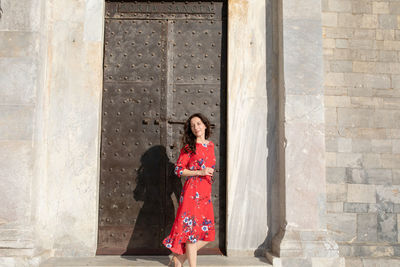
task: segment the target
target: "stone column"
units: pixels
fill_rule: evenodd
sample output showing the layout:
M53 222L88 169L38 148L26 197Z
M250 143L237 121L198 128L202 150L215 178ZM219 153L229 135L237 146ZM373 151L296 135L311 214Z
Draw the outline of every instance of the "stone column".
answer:
M280 52L280 130L280 195L282 214L281 231L273 238L272 251L278 258L272 257L274 266L344 266L344 260L338 257L338 245L328 237L326 227L326 212L325 153L323 78L322 49L321 16L321 2L316 0L281 0L279 4Z
M268 154L267 145L267 101L266 78L266 58L265 9L265 0L228 0L228 101L227 172L227 256L244 255L254 255L254 251L263 243L267 233L267 178L266 159Z

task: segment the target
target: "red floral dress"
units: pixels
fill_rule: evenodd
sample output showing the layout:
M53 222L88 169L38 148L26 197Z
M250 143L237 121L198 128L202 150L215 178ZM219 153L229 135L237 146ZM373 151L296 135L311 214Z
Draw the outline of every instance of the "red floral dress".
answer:
M184 254L186 250L185 244L189 240L192 244L199 240L212 241L215 239L215 230L213 206L211 199L212 180L210 176L187 176L180 196L179 205L173 226L169 235L164 239L162 243L173 252L179 254ZM214 151L214 145L210 140L208 144L204 144L196 143L196 153L187 153L182 147L179 157L175 166L175 174L180 178L184 169L195 170L200 170L208 167L215 168L216 161Z

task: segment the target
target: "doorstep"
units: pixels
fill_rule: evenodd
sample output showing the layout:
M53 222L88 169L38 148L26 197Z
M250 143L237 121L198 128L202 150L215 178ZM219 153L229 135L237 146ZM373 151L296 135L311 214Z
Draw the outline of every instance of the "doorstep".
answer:
M167 256L97 256L93 257L53 257L43 262L39 267L91 267L125 267L129 266L142 267L152 267L167 266L170 258ZM272 266L265 257L231 257L216 255L198 255L197 266L202 267L258 267L265 266L270 267ZM189 266L188 262L186 261L183 266Z

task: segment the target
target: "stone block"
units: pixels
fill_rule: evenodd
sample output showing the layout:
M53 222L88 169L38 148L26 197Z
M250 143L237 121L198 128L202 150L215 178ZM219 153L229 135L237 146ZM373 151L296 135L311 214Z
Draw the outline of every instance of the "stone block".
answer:
M347 191L347 202L368 203L376 203L376 189L375 185L354 184L348 184Z
M376 242L377 240L377 214L373 213L368 213L370 214L357 214L357 241L366 242Z
M339 137L338 140L338 152L351 152L352 150L352 143L351 138L347 138Z
M378 18L377 15L367 14L362 14L361 21L361 25L359 25L363 28L368 28L372 29L376 28L378 22Z
M393 213L400 213L400 204L393 204Z
M334 39L324 38L322 44L324 49L325 48L335 48L335 41Z
M400 49L399 44L400 46L400 41L396 40L397 41L389 40L384 40L383 43L383 48L384 50L388 50L399 51ZM390 69L386 71L392 73L397 73L396 70L390 70ZM397 61L394 59L398 58L396 57L389 61L390 62Z
M343 13L339 13L338 16L338 27L346 27L357 28L361 26L363 16L359 14Z
M397 15L378 15L379 24L379 28L390 29L397 29L398 27Z
M372 141L371 139L372 151L372 152L379 153L392 153L392 140L378 139L373 139Z
M373 9L373 13L376 14L388 14L389 12L389 2L373 2L372 5Z
M364 87L381 88L391 88L391 79L389 75L375 74L365 74L364 76L363 85Z
M326 96L325 95L324 100L325 107L350 107L351 105L350 101L350 97L346 96Z
M371 140L369 139L365 139L353 138L352 141L352 152L370 152L372 149Z
M342 213L343 211L343 204L345 203L341 202L327 202L326 205L326 211L329 213Z
M364 108L378 108L382 106L382 100L381 98L371 97L351 96L350 101L353 107Z
M348 48L348 40L346 39L336 39L335 42L336 40L335 46L338 48Z
M400 129L388 129L390 132L390 137L393 138L399 139L400 137Z
M355 46L360 44L365 46L364 48L360 48L354 47L352 48L355 48L350 51L350 57L352 60L359 61L377 61L379 58L379 54L377 50L374 50L370 47L374 45L368 40L366 41L363 40L359 41L349 41L350 45L351 46Z
M357 168L362 166L362 154L358 153L337 153L336 164L336 166L341 167L348 167Z
M385 168L397 168L399 165L400 167L400 155L398 154L381 154L381 159L382 167Z
M0 205L0 224L8 224L12 223L22 225L29 222L28 220L30 215L30 187L33 170L33 151L31 141L9 140L5 141L0 141L0 151L6 151L6 153L0 153L0 191L3 205ZM7 238L3 231L0 238Z
M333 237L335 241L349 241L355 239L357 235L356 231L357 231L356 227L357 225L356 221L357 219L356 214L350 213L327 213L327 227L329 234Z
M363 203L353 203L345 202L347 203L343 203L343 211L347 213L367 213L369 208L369 204Z
M381 198L378 194L377 196L377 203L373 204L369 204L369 211L367 212L373 212L381 214L384 213L393 213L394 209L394 203Z
M376 34L376 30L374 29L368 29L362 28L360 29L354 29L354 39L357 40L361 40L363 39L368 40L372 40L371 44L373 45L375 44L376 46L376 42L372 41L375 39ZM375 49L377 48L375 47L374 47Z
M34 105L0 105L0 124L3 128L8 130L0 131L0 140L32 140L33 136L33 127Z
M352 1L352 13L357 14L371 14L372 12L372 6L371 2L363 0L354 0L356 1Z
M330 70L333 72L343 72L341 73L347 72L351 72L352 70L352 62L350 61L342 61L336 60L338 61L331 61L330 66ZM334 40L334 45L336 45L335 41Z
M8 104L12 105L21 104L26 104L33 103L36 95L37 67L36 63L33 59L16 57L17 58L0 58L0 81L2 81L2 85L0 87L0 104Z
M340 0L329 0L328 3L329 11L340 12L348 12L350 13L352 9L351 2L352 1Z
M346 168L346 179L347 183L358 184L366 184L367 182L367 177L364 168Z
M337 25L337 13L331 12L323 12L322 15L322 26L329 27L336 27Z
M312 258L312 267L345 267L345 259L341 257L333 258Z
M325 125L328 126L333 125L331 126L336 126L337 119L337 115L336 108L325 108Z
M400 98L394 97L390 98L387 97L383 98L382 99L383 102L381 107L385 109L400 109Z
M396 89L400 89L400 75L391 75L392 81L392 88Z
M0 42L0 57L34 57L37 52L38 44L37 46L39 35L38 33L27 32L9 31L0 31L0 38L3 42Z
M333 50L333 54L332 58L338 60L349 60L351 59L350 54L350 50L348 49L341 49L337 48Z
M376 40L394 40L395 36L395 30L391 29L376 29Z
M326 170L326 179L328 183L335 184L342 184L346 182L346 170L345 168L333 167L327 167Z
M378 241L380 242L397 243L398 238L397 219L397 215L392 213L378 213Z
M339 108L337 109L338 113L338 124L339 126L348 127L370 127L373 125L373 121L371 119L374 113L374 110L366 108Z
M325 86L324 90L325 88L324 94L325 96L330 95L337 95L335 96L347 95L347 88L343 86Z
M376 185L376 190L377 198L381 201L390 202L396 204L400 204L400 186L398 185Z
M363 262L362 264L362 259L357 257L346 257L345 260L345 266L348 267L364 267Z
M400 169L392 169L392 175L393 185L400 185Z
M326 167L335 167L337 166L336 161L336 153L334 152L326 152L325 155Z
M0 30L9 31L23 31L27 32L32 31L38 31L40 27L40 17L41 7L40 0L21 0L17 1L1 1L3 5L1 5L3 12L0 25Z
M343 86L344 84L344 77L343 73L327 73L325 74L324 85L329 86Z
M329 136L325 136L325 148L327 152L337 152L338 146L337 142L337 138L335 137ZM327 115L325 112L325 116Z
M377 72L377 63L373 62L355 61L353 63L353 72L360 73L373 73ZM365 40L368 41L370 40ZM372 47L367 47L370 48ZM362 41L364 41L363 39Z
M333 39L341 38L348 39L353 38L353 33L354 35L353 29L349 28L338 28L334 27L336 28L325 28L324 31L324 38L335 38Z
M327 201L330 202L344 202L346 201L347 191L347 184L331 184L327 183L326 187L327 193Z
M392 170L390 169L367 169L369 168L365 169L368 184L392 184Z
M396 214L397 218L397 240L400 240L400 214ZM400 249L397 250L398 254L396 255L400 255Z
M394 118L397 112L396 110L391 110L377 109L371 117L371 122L374 127L381 128L390 128L395 126L394 123L395 123Z
M391 14L393 14L400 15L400 2L396 2L393 1L389 2L389 10Z
M398 61L398 55L397 51L379 51L379 61L389 62L394 61ZM386 87L378 87L379 88L386 88ZM387 87L388 88L391 88L389 83L389 87Z

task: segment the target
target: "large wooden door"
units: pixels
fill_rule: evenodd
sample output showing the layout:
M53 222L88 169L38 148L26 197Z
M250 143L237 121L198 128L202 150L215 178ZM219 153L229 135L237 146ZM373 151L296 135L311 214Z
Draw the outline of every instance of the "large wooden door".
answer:
M226 19L224 2L180 1L169 2L143 1L126 2L106 2L104 62L104 84L102 109L101 156L99 214L98 254L168 254L169 250L163 247L162 240L169 234L174 220L183 183L172 172L181 147L180 139L184 122L192 113L201 112L211 120L213 134L211 139L216 145L217 169L215 175L216 181L213 185L212 199L214 208L216 227L216 239L199 252L205 254L224 253L225 237L225 197L226 179L225 175L226 119Z

